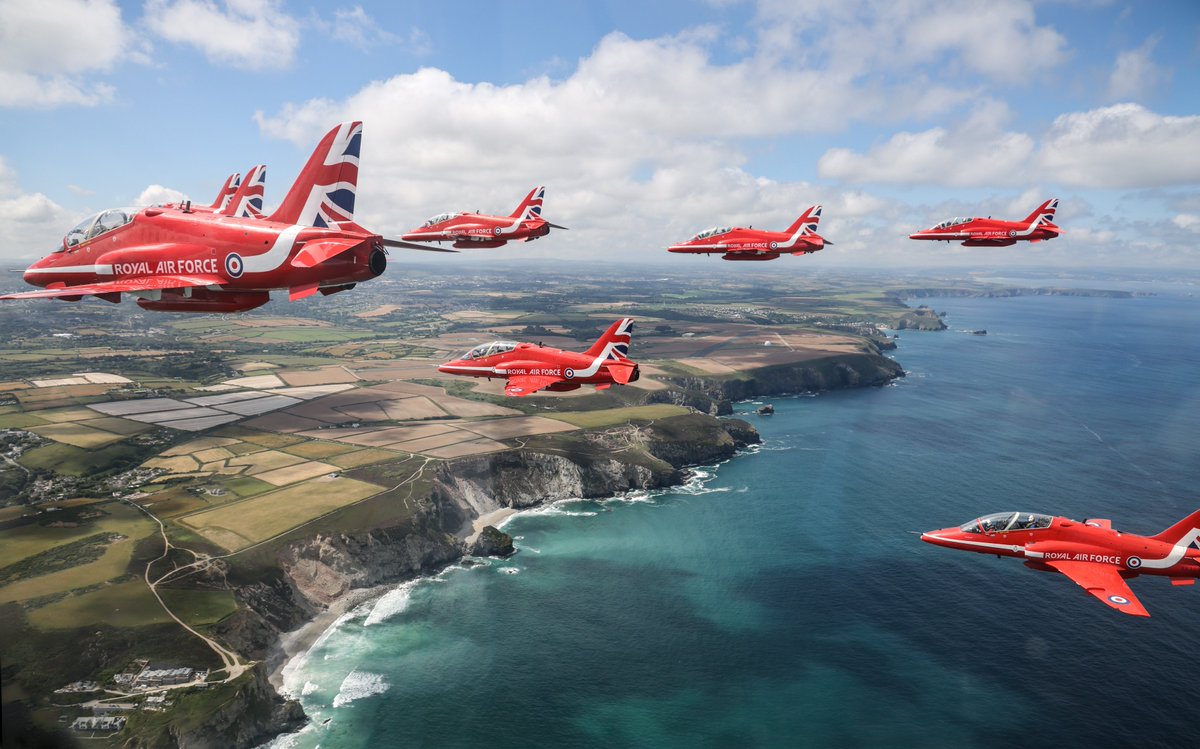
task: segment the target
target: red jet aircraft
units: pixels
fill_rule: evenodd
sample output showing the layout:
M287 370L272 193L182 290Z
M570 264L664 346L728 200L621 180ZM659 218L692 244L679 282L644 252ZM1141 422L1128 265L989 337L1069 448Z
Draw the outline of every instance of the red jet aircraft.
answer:
M1025 564L1035 570L1060 572L1110 607L1127 614L1148 617L1148 613L1127 585L1127 580L1142 574L1170 577L1173 585L1193 585L1200 574L1200 509L1156 536L1147 537L1115 531L1107 519L1090 519L1081 523L1064 517L1020 512L1006 512L984 516L957 528L947 528L922 534L921 539L929 543L950 548L1026 559Z
M989 218L955 218L944 221L927 230L909 235L911 239L952 241L963 240L962 245L970 247L989 247L1014 245L1018 240L1036 242L1055 238L1064 232L1053 223L1059 200L1053 197L1020 222L997 220Z
M545 188L541 185L531 191L511 215L503 217L463 212L441 214L429 219L419 228L404 234L400 239L410 242L437 242L452 241L455 248L484 248L499 247L510 241L531 241L548 234L551 228L566 230L566 228L549 222L541 217Z
M89 295L116 303L124 292L134 297L143 309L188 312L232 312L253 309L269 301L271 290L286 289L293 302L319 292L327 295L353 288L356 283L380 276L387 264L385 246L407 246L364 229L353 221L362 124L350 121L333 129L324 137L277 210L263 219L242 217L258 215L265 169L253 168L222 210L197 210L188 203L139 209L109 209L87 219L66 234L61 247L26 270L24 280L45 290L4 295L0 299L53 298L75 301Z
M821 250L824 246L834 244L816 234L823 207L816 205L811 207L784 232L774 232L736 227L714 227L701 232L686 242L668 247L669 252L700 254L722 253L722 259L733 261L762 261L776 259L782 254L803 255Z
M624 384L639 380L639 366L627 358L634 320L626 318L616 322L583 354L526 343L499 341L475 347L460 359L439 366L439 372L457 375L507 379L505 394L512 396L526 396L544 389L556 392L575 390L583 384L594 384L597 390L608 389L613 383Z

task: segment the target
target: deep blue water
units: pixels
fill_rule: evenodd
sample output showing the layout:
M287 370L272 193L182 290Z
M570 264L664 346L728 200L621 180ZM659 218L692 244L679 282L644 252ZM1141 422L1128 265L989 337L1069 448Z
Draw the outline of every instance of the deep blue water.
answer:
M517 517L505 529L520 538L516 557L403 588L348 618L287 679L316 724L277 745L307 747L571 746L742 747L1196 746L1200 736L1200 587L1171 587L1164 578L1140 578L1131 585L1153 616L1142 620L1114 612L1060 576L1029 571L1017 561L934 548L912 534L1010 508L1112 520L1124 531L1155 534L1200 505L1200 299L1163 296L1122 300L1066 297L923 300L948 314L949 332L903 332L895 355L911 373L901 384L881 389L774 400L774 417L748 416L766 439L762 449L717 467L703 484L634 501L576 502ZM955 332L986 327L987 337Z

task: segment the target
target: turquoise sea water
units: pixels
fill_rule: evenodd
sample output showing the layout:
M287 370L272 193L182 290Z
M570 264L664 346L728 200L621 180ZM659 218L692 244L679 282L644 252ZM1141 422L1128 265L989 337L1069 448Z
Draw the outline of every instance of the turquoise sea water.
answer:
M1111 519L1124 531L1155 534L1200 505L1200 299L1165 295L1131 300L1062 297L924 300L948 315L949 332L903 332L896 355L911 375L885 389L775 399L774 417L747 416L765 437L763 448L711 469L686 489L616 501L566 503L518 516L505 529L519 538L517 556L401 588L348 617L288 673L288 685L301 699L314 724L275 747L569 747L1194 746L1200 731L1200 587L1172 587L1162 578L1140 578L1131 585L1153 615L1148 621L1115 613L1062 577L1028 570L1017 561L935 548L911 535L1007 508ZM981 327L987 337L955 332Z

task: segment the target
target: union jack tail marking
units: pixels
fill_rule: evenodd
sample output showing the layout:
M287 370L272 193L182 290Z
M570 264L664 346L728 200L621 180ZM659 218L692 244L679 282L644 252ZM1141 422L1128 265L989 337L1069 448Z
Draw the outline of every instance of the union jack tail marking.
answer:
M262 217L262 211L265 187L266 169L265 165L257 165L251 168L225 208L221 211L222 215L246 218L255 218Z
M621 360L628 357L634 322L632 318L624 318L613 323L599 339L585 352L585 356L594 357L604 355L605 359Z
M538 186L533 189L510 216L510 218L519 218L522 220L540 219L544 200L545 186Z
M240 173L234 173L228 177L210 208L216 211L223 211L228 205L240 184Z
M356 194L362 129L362 122L348 122L335 127L321 141L278 209L270 216L269 220L305 226L327 227L340 222L352 221Z
M1036 223L1039 225L1053 223L1059 202L1058 198L1053 198L1048 200L1040 206L1027 217L1023 223L1028 225Z
M809 235L816 234L820 220L822 211L822 205L814 205L805 211L785 232L790 235L795 235L798 233L802 235Z

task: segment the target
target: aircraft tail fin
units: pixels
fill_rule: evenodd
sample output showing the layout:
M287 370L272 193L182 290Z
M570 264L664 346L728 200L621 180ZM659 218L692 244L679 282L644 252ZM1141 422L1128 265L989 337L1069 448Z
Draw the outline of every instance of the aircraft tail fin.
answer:
M359 166L359 155L363 123L356 121L339 124L324 136L278 208L269 216L268 220L295 225L325 227L341 222L352 221L353 217Z
M241 174L235 173L227 178L210 208L216 211L223 210L229 203L239 186Z
M540 219L541 215L544 198L545 186L539 186L532 189L510 216L510 218L519 218L522 220Z
M263 201L265 189L266 169L265 165L256 165L247 172L246 176L226 206L221 212L222 215L249 218L262 216Z
M822 205L814 205L807 209L786 231L787 234L794 235L798 233L802 235L816 235L821 216L822 210Z
M1058 198L1051 198L1045 202L1035 210L1025 219L1023 223L1030 225L1036 222L1042 224L1053 223L1059 202Z
M624 359L628 357L633 327L633 318L624 318L613 323L597 341L585 352L585 356L594 357L604 355L606 359Z
M1162 532L1152 537L1155 540L1176 544L1190 536L1195 543L1200 544L1200 510L1197 510Z

